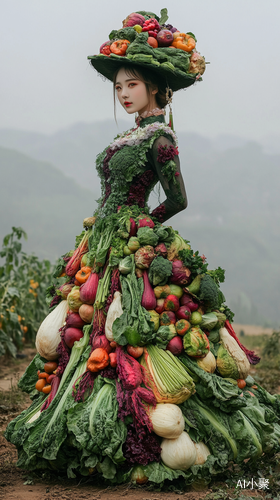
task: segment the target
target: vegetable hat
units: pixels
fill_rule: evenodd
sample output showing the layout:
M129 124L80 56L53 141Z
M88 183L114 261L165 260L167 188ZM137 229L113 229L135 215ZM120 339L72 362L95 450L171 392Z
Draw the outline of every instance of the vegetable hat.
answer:
M140 67L144 67L161 76L165 79L167 85L174 91L185 88L191 85L197 80L201 80L201 76L205 70L205 59L195 50L196 44L196 37L191 33L181 32L170 24L166 24L168 18L167 9L162 9L160 18L152 12L141 11L130 14L124 21L121 29L111 31L108 41L102 44L99 55L87 56L91 63L98 72L111 81L113 81L114 75L120 66L128 65L128 67L132 64Z

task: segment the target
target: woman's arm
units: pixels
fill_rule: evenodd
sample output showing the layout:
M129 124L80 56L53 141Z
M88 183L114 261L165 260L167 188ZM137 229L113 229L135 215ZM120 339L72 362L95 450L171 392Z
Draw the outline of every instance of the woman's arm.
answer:
M166 200L153 210L151 215L157 218L160 222L164 222L187 207L187 197L183 180L180 169L180 163L177 150L174 146L171 140L161 135L154 143L151 153L151 158L154 171L155 170L166 196Z

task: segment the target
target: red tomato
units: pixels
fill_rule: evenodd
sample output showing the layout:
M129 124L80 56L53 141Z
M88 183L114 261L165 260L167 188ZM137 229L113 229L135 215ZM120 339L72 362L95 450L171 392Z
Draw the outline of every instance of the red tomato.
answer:
M128 344L127 347L127 351L129 355L130 355L136 359L140 357L143 353L143 347L138 347L140 346L134 347L133 346Z

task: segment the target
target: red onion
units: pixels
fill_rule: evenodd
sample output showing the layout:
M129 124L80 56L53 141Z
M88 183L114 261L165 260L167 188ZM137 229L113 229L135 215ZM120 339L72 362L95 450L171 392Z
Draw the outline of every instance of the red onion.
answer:
M185 293L184 293L180 300L180 304L183 305L187 306L188 310L189 308L191 312L192 312L197 310L199 306L196 302L194 302L192 297L189 294Z
M66 324L67 328L72 327L80 329L82 329L85 324L86 324L82 319L79 314L75 312L75 313L73 312L68 315L66 319Z
M189 277L190 279L191 272L188 268L183 265L182 261L178 260L177 260L172 263L172 274L170 280L171 283L178 285L186 285L189 281Z
M152 287L148 278L148 272L145 270L143 273L144 286L144 290L142 298L141 304L145 309L149 310L153 310L156 308L157 304L156 298Z
M94 350L98 348L103 348L108 354L112 352L113 350L111 346L110 347L110 343L108 340L105 335L100 335L95 338L92 344L92 350Z
M183 305L183 306L180 307L176 313L177 320L178 319L184 319L189 320L191 315L191 312L188 306Z
M91 273L89 277L85 283L81 285L80 290L80 299L83 303L92 305L94 303L97 291L99 278L98 279L98 274L93 272L94 273Z
M64 340L67 346L71 349L73 346L75 341L79 341L83 336L83 334L82 330L76 328L70 327L71 328L66 328L65 333Z
M166 350L169 350L172 354L176 356L180 355L183 351L184 350L182 338L179 336L174 336L167 345Z

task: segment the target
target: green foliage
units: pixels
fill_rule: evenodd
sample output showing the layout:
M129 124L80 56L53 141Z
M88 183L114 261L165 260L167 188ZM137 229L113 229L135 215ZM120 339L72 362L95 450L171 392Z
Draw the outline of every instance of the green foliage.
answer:
M272 336L268 337L268 338L264 346L263 352L262 353L264 357L267 357L276 356L280 354L280 331L276 332L277 331L273 332Z
M207 270L208 264L206 263L204 258L200 256L198 251L194 252L191 248L187 249L179 250L178 254L184 265L185 266L191 270L192 276L194 278L199 274L204 274ZM189 241L185 240L187 244Z
M15 357L17 349L22 349L24 337L27 341L34 341L37 330L44 317L48 314L48 310L45 299L45 295L46 289L51 280L52 270L52 266L48 260L41 261L34 255L28 255L22 251L22 245L20 241L22 237L27 238L27 236L23 229L19 227L12 227L12 232L4 237L0 256L3 260L0 269L0 356L6 353Z

